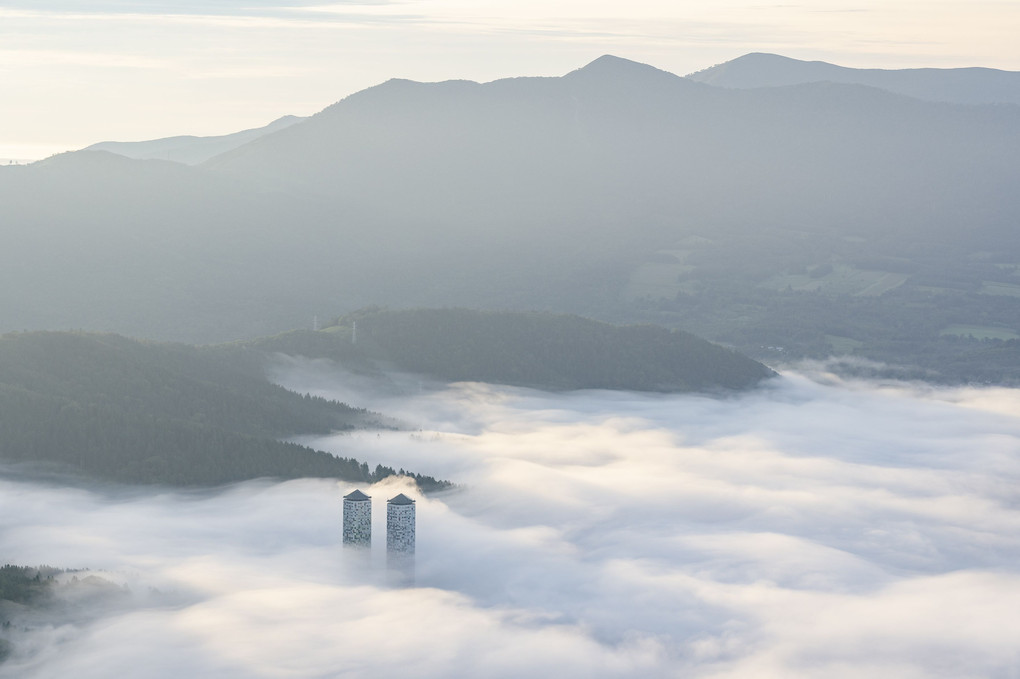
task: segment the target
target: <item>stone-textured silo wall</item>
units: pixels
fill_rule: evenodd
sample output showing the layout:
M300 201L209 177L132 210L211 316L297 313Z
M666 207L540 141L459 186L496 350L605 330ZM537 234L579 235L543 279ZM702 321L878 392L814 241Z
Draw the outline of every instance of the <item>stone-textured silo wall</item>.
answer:
M391 502L387 507L387 551L404 554L413 554L415 550L415 504L395 504Z
M345 497L343 504L343 545L370 547L371 543L372 512L370 499L349 499Z

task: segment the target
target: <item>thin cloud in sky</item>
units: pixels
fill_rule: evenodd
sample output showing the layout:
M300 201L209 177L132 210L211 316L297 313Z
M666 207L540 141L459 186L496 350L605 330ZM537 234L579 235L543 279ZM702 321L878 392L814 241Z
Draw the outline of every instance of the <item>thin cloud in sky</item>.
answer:
M426 81L457 79L488 81L504 77L562 75L608 52L683 75L758 50L803 59L819 59L853 67L983 66L1017 69L1017 11L1007 2L892 3L864 0L849 5L826 0L788 5L730 0L684 3L644 0L634 2L413 0L395 2L312 0L129 1L99 0L0 0L0 41L10 57L0 62L8 104L0 112L0 156L36 158L106 140L150 139L183 134L212 135L259 126L286 114L308 115L349 94L395 77ZM274 81L268 86L256 76L261 71ZM150 65L143 78L139 65Z
M0 6L40 12L110 14L187 14L203 15L234 14L245 15L274 14L325 4L315 0L180 0L176 1L160 0L90 0L83 2L63 0L4 0ZM374 6L388 4L387 0L330 0L330 4L342 6Z
M0 49L0 63L25 63L30 61L34 66L71 66L87 68L132 69L167 69L173 66L172 61L149 56L135 55L111 52L107 53L97 52L66 51L46 49Z

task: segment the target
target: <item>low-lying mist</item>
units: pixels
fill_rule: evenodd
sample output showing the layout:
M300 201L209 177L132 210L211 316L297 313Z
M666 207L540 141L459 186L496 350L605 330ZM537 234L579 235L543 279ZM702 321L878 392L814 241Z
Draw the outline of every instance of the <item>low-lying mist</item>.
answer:
M7 562L108 570L134 601L99 610L91 619L60 617L10 632L17 649L0 670L2 677L336 677L340 676L493 677L547 676L650 677L1017 677L1020 662L1020 390L944 389L904 383L847 382L816 367L785 375L752 392L720 398L605 392L548 393L468 383L439 388L407 378L383 394L322 362L290 361L279 363L273 377L286 386L388 413L416 426L413 431L365 432L302 440L325 450L453 480L459 489L424 498L399 478L361 489L373 496L375 548L368 571L345 555L340 544L340 498L354 487L320 480L245 483L214 492L109 493L0 480L0 551ZM400 491L417 498L417 588L388 587L383 556L385 501Z

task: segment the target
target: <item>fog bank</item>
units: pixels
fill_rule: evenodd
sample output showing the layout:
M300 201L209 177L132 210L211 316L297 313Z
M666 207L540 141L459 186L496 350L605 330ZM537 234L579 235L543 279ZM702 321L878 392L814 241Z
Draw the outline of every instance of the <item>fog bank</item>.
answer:
M496 677L542 676L651 677L1017 677L1020 630L1020 391L1003 389L941 389L912 384L845 382L816 366L784 376L753 392L724 398L597 392L557 394L468 383L433 390L407 377L398 390L375 394L322 361L281 363L273 377L288 386L379 410L413 423L421 430L340 435L306 441L339 454L455 480L460 489L426 499L394 478L363 490L374 497L376 547L383 543L385 500L401 491L413 495L418 505L417 588L388 588L378 548L367 572L345 556L340 545L340 497L354 487L320 480L246 483L213 493L108 494L0 480L0 548L9 562L103 569L120 574L137 598L135 605L105 612L92 622L61 622L22 633L21 651L0 667L0 677L112 676L321 677L349 676Z

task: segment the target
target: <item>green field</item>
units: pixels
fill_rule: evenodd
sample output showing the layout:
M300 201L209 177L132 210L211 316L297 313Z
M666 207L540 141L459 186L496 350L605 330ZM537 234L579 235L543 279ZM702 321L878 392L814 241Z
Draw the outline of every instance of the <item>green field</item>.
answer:
M902 285L909 278L908 274L859 269L845 265L836 265L829 274L814 279L808 274L796 274L776 276L762 283L760 287L781 291L789 288L796 291L808 291L834 295L879 296Z
M1005 283L984 281L979 292L982 294L1011 296L1020 297L1020 285Z
M1008 340L1020 338L1020 335L1009 329L999 327L970 325L952 325L941 330L939 335L951 335L965 337L971 336L977 339L989 339Z
M962 292L960 288L955 288L932 286L928 286L916 285L913 289L917 291L938 294L949 294Z
M855 294L858 296L871 296L875 297L880 296L904 284L909 277L908 274L884 272L868 272L871 273L882 273L883 275L865 288Z
M864 342L847 337L835 335L825 335L826 339L831 347L834 354L848 354L852 353L857 349L864 346Z

